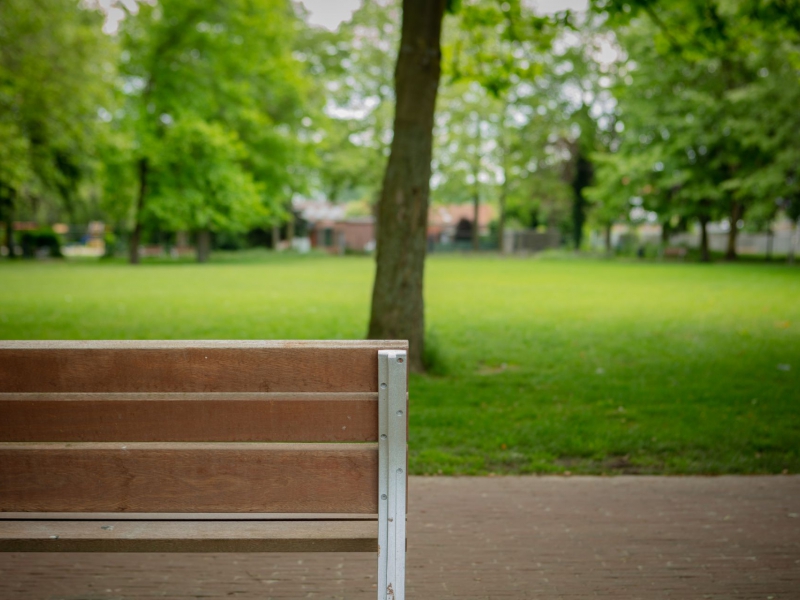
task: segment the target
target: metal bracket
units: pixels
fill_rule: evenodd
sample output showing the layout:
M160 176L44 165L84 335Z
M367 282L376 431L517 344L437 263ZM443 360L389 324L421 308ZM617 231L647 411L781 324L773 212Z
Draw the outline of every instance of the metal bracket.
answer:
M405 351L388 350L379 352L379 446L378 525L378 600L404 600L405 581L406 533L407 448L407 355Z

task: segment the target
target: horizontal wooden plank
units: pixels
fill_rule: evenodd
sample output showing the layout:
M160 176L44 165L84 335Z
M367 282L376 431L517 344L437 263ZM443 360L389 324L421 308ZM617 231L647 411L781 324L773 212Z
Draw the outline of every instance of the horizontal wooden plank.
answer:
M378 452L375 444L163 443L0 443L0 512L176 512L377 513Z
M0 551L23 552L298 552L318 551L323 552L375 552L377 548L377 524L373 521L306 521L302 522L282 521L184 521L174 522L152 521L0 521Z
M408 350L408 342L404 340L0 340L0 348L15 349L160 349L210 348L223 349L277 349L300 348L343 349Z
M354 442L377 441L377 393L253 393L77 393L54 394L38 393L0 393L0 442L55 441L174 441L289 442Z
M406 349L407 343L400 341L310 342L213 341L87 342L46 341L0 342L0 390L7 393L50 392L377 392L377 350L382 349Z
M0 520L46 520L50 521L67 520L77 520L81 521L96 520L100 521L113 520L170 521L180 520L201 521L236 521L240 520L261 521L320 521L343 520L377 520L378 514L334 513L151 513L120 513L100 512L84 513L68 512L0 512Z

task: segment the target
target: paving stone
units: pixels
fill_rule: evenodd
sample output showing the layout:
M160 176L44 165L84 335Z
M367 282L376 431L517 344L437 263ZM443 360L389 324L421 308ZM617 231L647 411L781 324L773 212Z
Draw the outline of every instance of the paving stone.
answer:
M698 477L619 477L411 478L410 487L407 597L411 600L446 598L493 600L513 598L729 599L800 600L800 476ZM367 554L29 554L0 554L0 600L257 599L371 599L375 597L375 556Z

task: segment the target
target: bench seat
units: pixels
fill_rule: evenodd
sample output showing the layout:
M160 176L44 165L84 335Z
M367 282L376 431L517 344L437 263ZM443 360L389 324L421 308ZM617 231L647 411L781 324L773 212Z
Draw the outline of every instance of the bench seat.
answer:
M377 520L248 520L196 519L197 515L186 515L192 520L164 520L163 515L156 520L56 520L50 519L0 520L0 551L9 552L376 552L378 531Z

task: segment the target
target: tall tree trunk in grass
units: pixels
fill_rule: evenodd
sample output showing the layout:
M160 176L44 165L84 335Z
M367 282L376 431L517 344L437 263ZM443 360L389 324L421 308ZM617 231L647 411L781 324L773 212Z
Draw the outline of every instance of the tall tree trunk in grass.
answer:
M15 189L5 186L0 186L0 192L4 187L6 191L0 199L0 218L4 220L5 234L5 240L8 252L8 258L16 258L14 242L13 226L14 220L14 211Z
M499 212L497 229L498 247L500 254L505 253L504 246L506 212L507 190L507 184L505 180L501 186L499 198Z
M508 97L506 96L504 101L502 113L503 117L501 124L501 132L499 138L500 164L502 179L498 201L499 207L499 213L497 227L497 233L499 252L504 254L504 243L506 212L506 208L509 186L508 178L509 168L509 143L505 125L505 121L509 105Z
M286 237L288 244L288 249L291 250L294 244L295 230L295 215L290 200L289 207L289 217L287 223L287 233Z
M738 222L741 220L744 214L744 206L738 202L734 202L731 209L730 222L730 227L728 235L727 248L725 256L725 260L732 261L737 259L736 243L739 230Z
M497 229L498 243L500 254L504 253L504 243L506 212L506 205L508 194L508 184L507 151L504 140L501 147L502 157L502 171L503 179L500 190L499 199L499 212Z
M701 230L701 238L700 242L701 260L703 262L710 262L709 242L708 238L707 227L709 220L708 216L702 216L699 218Z
M13 214L9 211L7 214L5 224L5 235L6 243L8 254L8 258L16 258L13 231Z
M423 372L424 332L423 281L431 168L434 113L440 75L440 36L446 0L403 0L402 34L395 73L396 102L393 138L378 208L376 270L368 335L372 339L408 339L410 346L409 365L413 371Z
M210 257L211 247L211 233L209 229L203 229L197 232L196 247L196 251L197 261L200 263L204 263L208 261Z
M663 246L668 246L672 233L672 227L669 221L662 222L661 241Z
M573 190L572 216L573 236L574 249L579 252L583 239L583 229L586 219L587 201L584 195L584 189L591 184L594 172L594 168L592 163L586 155L585 151L578 144L577 149L577 155L575 159L574 172L570 183Z
M278 223L273 223L271 232L272 242L272 251L278 251L280 247L280 227Z
M774 234L771 222L766 230L767 240L766 254L765 258L767 262L771 261L772 259L773 246Z
M613 223L607 223L605 227L604 236L605 234L605 249L607 254L610 255L612 254L612 231Z
M473 220L471 234L472 251L478 251L480 246L479 231L479 220L480 196L477 181L473 193Z
M130 264L139 264L140 260L139 248L141 241L142 225L141 221L144 208L147 191L147 180L149 168L147 158L141 158L138 163L139 185L139 191L134 218L134 227L132 231L129 246L129 260Z
M788 264L794 264L798 246L800 241L799 239L800 229L798 226L798 220L794 220L792 226L792 233L787 260Z

